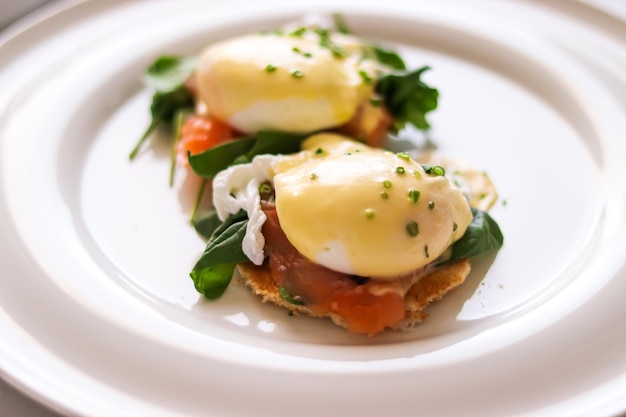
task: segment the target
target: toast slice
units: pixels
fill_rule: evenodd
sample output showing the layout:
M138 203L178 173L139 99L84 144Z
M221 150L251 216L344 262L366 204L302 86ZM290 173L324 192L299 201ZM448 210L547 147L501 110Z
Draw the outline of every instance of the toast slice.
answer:
M409 290L405 297L406 309L405 318L395 326L393 330L408 330L425 320L429 316L424 310L430 303L438 301L448 292L462 284L470 273L471 265L469 259L465 259L438 267L415 283ZM246 285L251 289L253 293L261 297L263 302L269 302L286 309L295 314L304 314L314 317L328 317L337 325L345 328L346 326L342 318L335 313L319 314L312 311L306 306L293 304L283 299L280 294L277 286L272 279L268 269L263 266L257 266L249 262L237 265L238 272Z

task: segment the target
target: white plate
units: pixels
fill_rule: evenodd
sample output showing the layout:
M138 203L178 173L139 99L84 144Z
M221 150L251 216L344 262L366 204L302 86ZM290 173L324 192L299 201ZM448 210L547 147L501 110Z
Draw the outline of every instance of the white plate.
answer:
M471 416L536 415L609 415L626 410L626 248L623 237L626 231L626 98L624 24L576 3L563 2L547 7L534 2L414 2L320 2L242 1L232 5L196 0L172 2L96 1L56 6L6 33L0 41L0 233L0 368L2 376L45 403L63 411L90 416L388 415ZM492 211L505 233L505 246L495 259L478 261L467 283L430 310L430 320L411 333L368 338L348 334L321 320L287 316L285 312L262 304L235 282L220 301L206 302L196 293L187 274L204 245L187 223L193 185L179 176L175 189L167 188L167 150L157 139L131 164L126 155L148 122L149 93L140 87L141 72L154 57L166 53L191 54L218 38L274 26L310 11L343 11L351 27L360 34L398 45L414 65L432 65L428 80L441 90L441 104L433 118L433 139L446 154L459 156L490 173L505 200Z

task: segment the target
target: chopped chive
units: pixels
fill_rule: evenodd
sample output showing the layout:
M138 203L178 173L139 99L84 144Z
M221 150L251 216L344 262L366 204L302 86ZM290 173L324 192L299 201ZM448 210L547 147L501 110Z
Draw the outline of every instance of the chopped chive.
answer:
M410 156L408 152L400 152L396 154L398 157L406 161L410 161Z
M272 193L272 188L269 184L265 183L264 183L259 186L259 193L262 194Z
M415 221L411 221L406 224L406 230L407 234L411 237L416 237L419 233L418 225Z
M435 205L434 201L429 201L428 204L428 208L432 210L433 208L434 210Z
M277 67L275 65L269 64L265 67L265 71L269 73L275 72L277 69Z
M371 85L373 80L371 76L364 70L359 70L358 73L362 80L366 85Z
M445 170L443 167L436 165L438 166L431 166L426 164L422 164L422 167L426 173L426 174L430 174L438 176L444 176L445 174Z
M306 32L307 28L305 27L299 27L299 28L289 33L289 36L298 37L302 37L302 35Z
M432 169L433 174L434 174L438 176L445 176L445 169L441 166L434 166Z
M313 173L310 174L310 179L313 180L317 179L318 178L317 174Z
M345 58L348 54L346 51L341 48L334 45L333 44L330 48L332 55L336 58Z
M421 173L417 170L413 170L412 173L413 171L413 176L419 179L421 178Z
M425 244L424 249L425 257L428 258L429 258L429 253L427 244L426 246Z
M420 190L410 189L408 195L409 199L412 203L416 203L419 199L420 195Z
M386 188L391 188L392 184L390 180L384 180L383 182L383 186Z
M304 52L298 47L294 46L292 49L292 51L301 55L307 58L311 58L312 56L312 54L308 52Z
M453 231L456 231L458 227L457 223L454 223L453 226Z
M347 51L336 45L332 43L329 31L326 29L317 28L315 31L319 37L319 44L320 46L329 50L335 58L344 58L348 55Z
M282 299L292 304L299 305L303 305L304 303L299 296L294 297L289 294L285 288L286 287L280 286L278 289L279 294Z
M321 155L325 154L325 152L322 148L318 148L317 150L316 148L315 155Z
M374 216L374 210L370 208L369 208L365 210L365 215L367 219L372 219Z
M406 174L405 173L405 168L401 166L398 166L396 169L396 173L400 175Z
M301 70L293 70L291 73L292 77L297 78L301 78L305 75L304 74Z
M386 199L385 200L389 198L389 197L388 193L383 191L380 195L382 199Z

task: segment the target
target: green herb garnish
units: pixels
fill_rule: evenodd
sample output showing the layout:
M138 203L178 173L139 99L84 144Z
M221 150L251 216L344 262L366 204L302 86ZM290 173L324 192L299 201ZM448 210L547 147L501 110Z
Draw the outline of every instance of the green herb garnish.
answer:
M502 233L497 223L490 215L483 211L478 209L472 208L473 219L462 237L453 244L451 257L444 262L453 262L461 259L474 257L486 252L501 248L504 240ZM456 226L452 229L456 230Z
M154 130L162 123L171 123L177 113L181 111L193 111L194 103L194 98L191 92L185 87L184 83L195 70L196 62L195 58L164 56L159 58L148 67L145 77L145 84L155 90L150 108L151 122L129 155L129 159L134 159L143 144Z
M285 287L281 286L278 289L279 294L282 299L292 304L297 305L302 305L305 303L298 297L294 297L289 294Z
M419 190L411 189L408 194L409 200L413 203L417 203L418 199L419 201L420 194L421 194Z
M351 32L346 23L342 15L338 13L334 13L333 16L335 26L338 32L344 34L351 34Z
M370 46L373 52L374 52L375 58L378 62L391 68L395 70L402 71L406 70L406 65L404 61L399 54L394 51L386 49L380 46L374 45Z
M430 68L428 67L423 67L414 71L402 74L390 74L380 77L377 82L376 91L384 97L385 104L394 117L394 129L397 131L410 124L421 130L426 130L430 128L430 125L426 118L427 113L437 108L439 95L438 90L429 86L421 80L422 74Z
M419 234L419 230L418 225L415 221L411 221L406 224L406 230L407 234L411 237L415 237Z
M213 299L220 297L224 292L231 280L237 264L248 260L242 249L242 243L248 221L246 212L240 212L231 216L214 230L201 257L195 265L190 274L197 291L203 294L208 298Z
M441 166L431 166L427 164L421 164L421 165L424 170L426 174L438 176L445 176L445 170L446 169ZM458 186L457 182L454 183Z
M286 154L296 152L300 150L300 144L305 136L291 134L282 132L266 131L260 131L255 136L224 142L202 153L188 156L189 163L192 169L200 176L206 178L212 178L219 172L234 164L250 162L254 156L262 154Z

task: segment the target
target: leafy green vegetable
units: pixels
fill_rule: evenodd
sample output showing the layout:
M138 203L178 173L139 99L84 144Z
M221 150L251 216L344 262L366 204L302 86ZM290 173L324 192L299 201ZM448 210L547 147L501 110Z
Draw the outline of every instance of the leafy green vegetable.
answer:
M297 305L302 305L305 303L297 297L294 297L289 294L285 287L281 286L278 289L279 294L282 299L292 304Z
M220 297L230 283L237 263L248 261L247 256L243 253L242 244L248 222L247 214L240 212L231 216L223 223L214 230L202 255L195 265L190 274L197 291L203 294L208 298L213 299Z
M210 237L204 252L194 267L190 274L197 291L203 294L210 299L215 299L221 296L229 285L237 263L249 261L247 257L243 252L242 244L248 222L247 213L242 210L226 219L221 223L215 211L211 210L201 215L193 225L200 234ZM474 257L492 250L499 249L503 244L503 236L497 223L486 212L472 208L473 219L462 238L455 242L452 248L452 256L444 263L449 263L462 259ZM291 296L282 286L279 291L281 297L286 301L297 305L302 304L301 300Z
M254 145L255 138L249 137L224 142L204 152L193 155L189 154L188 158L190 166L194 171L198 175L205 178L213 178L219 172L225 169L232 164L235 159L242 155L245 155Z
M408 122L419 129L425 130L430 128L430 125L426 119L426 114L431 111L437 108L439 92L435 89L424 83L421 79L422 74L430 68L426 66L411 72L399 74L391 74L385 75L379 78L376 86L376 91L384 97L385 104L394 117L396 131L404 128Z
M371 44L366 52L365 51L366 58L373 58L382 64L387 66L395 70L406 70L406 66L402 58L394 51L386 49L376 44ZM338 13L334 13L333 18L336 30L342 34L352 34L352 32L349 28L342 14ZM373 57L369 56L373 53Z
M246 155L251 160L254 156L264 154L287 154L300 151L300 147L302 140L310 135L298 135L289 133L273 131L259 131L256 136L256 140L253 147Z
M376 45L372 45L371 48L375 55L376 60L382 64L387 66L395 70L403 71L406 70L406 65L404 61L399 54L394 51L385 49L380 46Z
M351 34L351 32L346 23L344 19L342 14L338 13L334 13L333 18L337 31L342 34Z
M248 215L244 210L240 210L238 213L231 215L223 222L216 228L209 238L210 240L215 239L220 235L224 233L228 228L234 224L239 223L248 219Z
M170 163L169 182L169 186L172 187L174 183L174 179L176 167L177 151L177 146L180 141L181 137L182 127L187 116L192 113L186 109L179 109L176 113L173 118L174 131L174 135L172 143L170 147Z
M183 85L197 67L197 58L193 57L161 56L156 60L147 68L144 80L145 84L156 91L163 92L173 91Z
M284 154L296 152L300 150L300 144L305 136L281 132L267 131L261 131L252 137L242 138L225 142L202 153L188 156L190 167L199 175L205 178L213 178L217 173L234 164L250 162L254 156L261 154Z
M223 294L232 279L237 263L220 263L203 268L198 270L194 269L190 274L194 282L194 285L197 291L210 299L217 299Z
M191 218L191 222L193 222L194 218L195 218L200 207L208 181L206 178L203 178L198 188L198 189L192 210Z
M192 223L195 229L199 234L208 239L212 236L215 231L222 223L217 214L216 210L210 209L211 210L206 210L199 213L192 219Z
M461 238L453 244L451 258L446 261L446 263L453 262L462 259L474 257L483 253L493 250L501 248L503 244L503 235L496 221L486 212L478 209L472 208L473 219L462 238Z
M184 82L191 74L195 68L195 60L188 58L182 58L167 56L158 58L147 70L145 80L147 85L155 89L150 108L151 118L150 124L129 155L130 160L134 159L145 141L156 128L162 123L171 123L177 113L182 110L193 111L195 101L191 92L185 87Z

